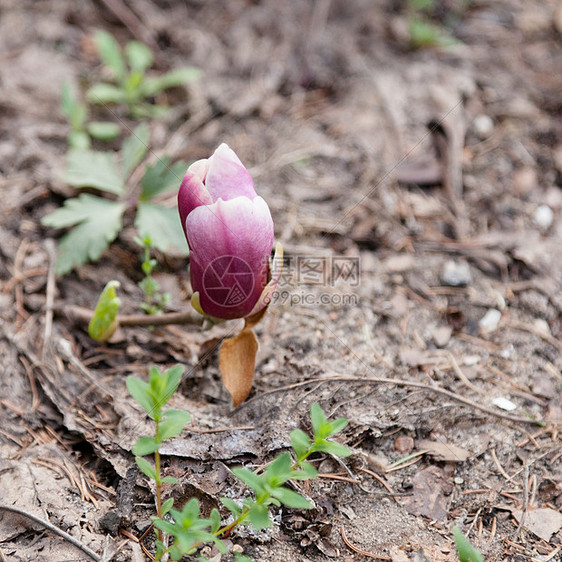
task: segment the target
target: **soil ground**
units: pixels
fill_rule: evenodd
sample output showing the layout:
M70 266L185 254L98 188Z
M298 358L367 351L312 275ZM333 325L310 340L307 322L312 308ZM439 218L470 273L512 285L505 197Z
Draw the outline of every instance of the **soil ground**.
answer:
M427 18L458 41L450 47L410 47L407 2L358 0L274 1L84 0L0 0L0 356L0 478L1 502L50 521L108 560L147 560L152 538L138 542L154 509L147 483L136 470L130 447L150 426L126 393L125 378L131 373L144 378L150 365L185 364L186 372L175 404L192 412L193 423L165 449L165 471L180 479L168 492L179 504L195 494L207 510L222 496L240 498L243 491L225 468L238 464L258 468L287 447L292 428L308 429L309 404L317 400L328 414L350 419L341 439L355 451L342 465L327 457L316 460L323 476L302 490L317 506L311 511L279 510L272 529L258 533L243 529L229 537L229 546L258 560L456 560L450 527L456 523L488 560L560 560L562 551L562 119L562 8L555 0L437 1ZM248 401L233 411L218 370L217 350L222 338L240 328L236 321L205 330L195 325L122 328L109 344L96 344L70 310L77 306L92 308L107 280L120 280L124 314L139 313L140 253L131 222L101 259L61 278L53 278L53 243L62 233L42 227L39 220L76 192L61 181L68 127L59 109L61 86L66 78L83 90L101 75L91 36L98 28L112 32L121 44L134 38L150 43L156 52L156 73L191 64L204 70L202 79L161 96L174 110L151 124L151 159L166 154L189 161L209 156L219 143L227 142L250 169L258 192L269 204L288 260L279 294L258 330L260 345L254 387ZM4 511L0 513L0 556L5 560L88 560L79 549L28 518ZM160 255L159 280L172 295L171 311L189 309L188 259ZM132 127L121 107L112 112L124 127Z

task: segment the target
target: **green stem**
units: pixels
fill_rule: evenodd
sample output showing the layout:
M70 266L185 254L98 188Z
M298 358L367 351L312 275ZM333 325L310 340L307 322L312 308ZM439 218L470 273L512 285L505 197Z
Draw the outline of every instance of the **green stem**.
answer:
M162 492L161 469L160 454L158 449L154 453L155 468L156 474L156 500L157 516L160 520L162 517L162 503L161 498ZM159 419L156 420L155 438L158 443L159 437ZM159 541L163 543L163 531L159 529L157 531L157 536Z

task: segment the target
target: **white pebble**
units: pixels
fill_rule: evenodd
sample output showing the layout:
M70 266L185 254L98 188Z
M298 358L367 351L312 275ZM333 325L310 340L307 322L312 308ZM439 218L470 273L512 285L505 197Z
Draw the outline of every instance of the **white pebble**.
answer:
M472 123L473 129L476 135L482 140L488 138L492 133L494 128L494 124L492 119L488 115L481 114L476 117Z
M492 332L497 329L499 322L501 318L501 312L495 309L491 309L486 312L486 314L480 319L479 323L480 331L483 333L487 333Z
M547 205L540 205L536 210L533 216L533 222L542 230L546 230L550 227L553 221L554 214L551 208Z

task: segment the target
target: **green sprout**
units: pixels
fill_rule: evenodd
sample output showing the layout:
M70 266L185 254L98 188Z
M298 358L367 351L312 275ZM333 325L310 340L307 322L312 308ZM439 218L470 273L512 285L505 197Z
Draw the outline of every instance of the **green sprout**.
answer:
M213 543L220 553L226 553L226 548L220 537L226 537L238 525L249 525L258 530L271 526L273 522L270 516L269 506L309 509L313 506L304 496L285 485L291 481L302 481L317 477L317 469L307 460L313 453L322 452L342 457L352 454L349 448L329 438L343 430L348 423L344 417L329 422L317 402L311 405L312 439L303 431L298 429L291 432L292 453L286 452L279 454L262 474L243 467L234 467L231 472L253 493L240 503L224 496L218 499L231 515L231 522L223 523L220 511L216 508L211 511L208 518L201 517L199 501L195 498L189 499L181 510L173 508L175 499L171 498L162 503L162 484L176 482L174 478L161 476L160 446L163 440L177 436L189 419L189 414L180 410L161 410L178 387L183 370L180 365L161 373L155 366L150 370L148 383L134 377L128 377L127 384L130 393L155 423L154 436L140 437L132 449L139 470L156 483L156 516L152 517L157 533L155 560L160 561L167 555L174 561L180 560L184 555L194 554L203 544ZM154 464L142 457L154 454ZM251 559L240 555L236 561L246 562Z
M454 537L460 562L484 562L482 555L469 541L460 530L458 527L454 526L452 530Z
M145 72L152 66L154 58L152 51L145 45L137 41L130 41L126 45L123 53L115 38L110 34L104 31L99 31L94 35L99 55L111 78L112 83L101 82L94 85L87 91L87 98L90 103L99 104L126 104L132 118L157 117L166 112L168 108L155 105L149 101L164 90L181 85L198 78L201 73L199 69L192 67L180 68L167 73L160 77L148 77Z
M144 259L142 265L142 270L145 275L144 279L138 283L145 295L145 299L141 306L142 310L149 315L161 314L164 308L170 301L170 297L169 293L161 293L159 283L152 277L152 273L158 262L155 258L151 258L151 249L152 245L150 237L146 236L143 239L136 237L135 242L144 249Z

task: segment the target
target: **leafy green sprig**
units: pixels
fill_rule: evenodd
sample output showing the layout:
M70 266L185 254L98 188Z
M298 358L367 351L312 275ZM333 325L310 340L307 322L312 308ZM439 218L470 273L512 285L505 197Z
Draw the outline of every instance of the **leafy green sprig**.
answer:
M141 181L141 188L139 198L131 198L127 188L132 173L139 165L148 151L149 139L149 126L141 123L123 143L120 152L72 149L67 153L65 179L68 184L79 189L90 188L109 194L113 199L85 193L65 201L63 206L43 218L42 224L56 228L71 228L59 242L56 269L58 275L66 274L74 268L88 261L96 261L116 238L123 227L123 215L127 209L135 209L134 225L142 238L149 237L153 247L163 252L173 250L187 256L188 250L176 209L156 204L152 200L158 195L175 190L187 167L187 163L179 161L171 165L169 157L163 157L153 165L146 165Z
M145 299L141 306L142 310L149 315L161 314L163 310L170 300L170 293L160 293L160 285L152 275L152 273L158 263L156 259L151 257L151 239L147 235L144 239L138 238L135 239L136 243L144 249L144 259L142 263L142 270L145 276L139 284L145 295Z
M124 53L114 37L105 31L98 31L95 35L95 40L99 55L108 72L113 83L101 82L92 86L87 93L87 98L90 103L99 104L126 104L131 118L156 117L166 112L168 108L163 106L158 106L147 101L166 89L182 85L199 77L201 73L199 69L192 67L187 67L174 70L159 77L147 77L146 72L153 64L154 56L149 47L137 41L131 41L126 44Z
M293 456L288 452L282 453L260 474L243 467L234 467L231 472L253 492L252 496L244 499L241 505L229 498L220 498L221 503L232 514L232 521L223 525L220 512L216 508L211 511L208 518L201 517L199 501L193 497L179 510L173 508L173 497L161 502L162 484L175 482L174 478L161 476L159 447L163 440L177 436L189 419L189 413L178 410L162 410L162 406L166 403L179 384L183 368L177 365L162 374L155 366L150 370L148 383L134 377L128 377L127 386L131 394L155 422L155 437L141 437L133 447L136 462L140 470L155 482L157 515L152 517L154 525L158 531L155 558L159 562L167 553L175 562L185 555L193 554L206 543L214 543L221 554L227 550L221 539L239 525L247 524L258 530L273 525L268 506L308 509L313 506L305 497L285 485L290 481L308 480L317 477L317 469L307 460L313 453L322 452L343 457L351 455L351 449L330 439L348 425L345 417L329 421L317 402L311 406L312 440L304 431L297 429L291 432L291 439ZM150 454L154 454L154 465L142 457ZM236 556L240 562L247 562L248 557ZM172 546L167 546L167 537L172 537ZM205 559L198 555L199 560Z

